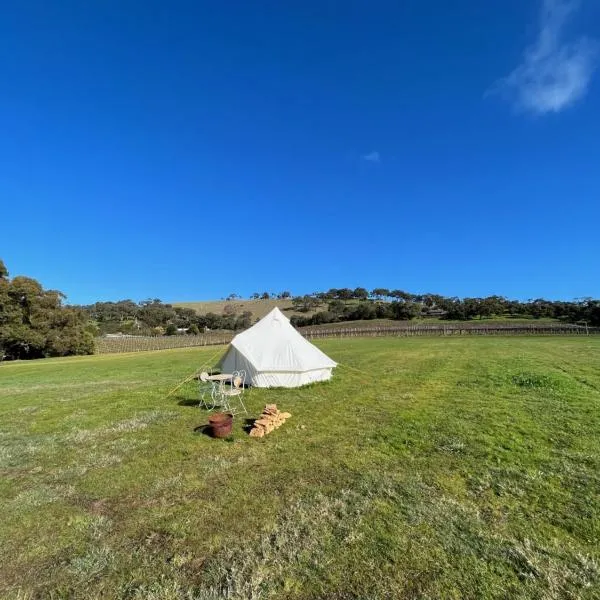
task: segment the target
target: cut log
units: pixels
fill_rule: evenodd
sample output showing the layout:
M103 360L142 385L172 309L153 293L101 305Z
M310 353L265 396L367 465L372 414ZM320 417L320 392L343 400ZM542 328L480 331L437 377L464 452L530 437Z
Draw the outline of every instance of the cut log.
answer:
M287 419L291 417L291 413L282 412L277 408L276 404L267 404L258 419L254 421L253 428L250 432L250 437L262 437L283 425Z

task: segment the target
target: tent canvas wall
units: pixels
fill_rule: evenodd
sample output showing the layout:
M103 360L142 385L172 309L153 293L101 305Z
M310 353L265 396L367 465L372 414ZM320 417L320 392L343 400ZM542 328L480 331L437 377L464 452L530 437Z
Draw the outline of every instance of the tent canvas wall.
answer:
M247 373L247 382L256 387L296 387L311 383L331 379L332 370L337 364L300 334L278 308L274 308L271 312L249 329L235 336L221 362L221 369L228 373L244 369Z

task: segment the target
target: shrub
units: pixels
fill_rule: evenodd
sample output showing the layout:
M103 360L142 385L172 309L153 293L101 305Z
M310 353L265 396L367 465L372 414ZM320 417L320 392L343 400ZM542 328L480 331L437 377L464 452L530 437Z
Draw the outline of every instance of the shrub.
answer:
M348 314L347 319L350 320L368 320L375 319L377 315L376 309L372 302L365 301L361 301L352 312Z
M394 319L399 320L410 320L414 318L420 314L421 310L421 306L414 302L391 302L391 313Z
M322 311L317 313L313 316L311 320L314 325L330 323L334 322L338 320L338 316L334 313L330 311Z

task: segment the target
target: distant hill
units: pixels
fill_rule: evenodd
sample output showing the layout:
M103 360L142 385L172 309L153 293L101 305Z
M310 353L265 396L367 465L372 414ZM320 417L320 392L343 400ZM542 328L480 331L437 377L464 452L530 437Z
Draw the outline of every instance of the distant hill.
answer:
M302 313L294 309L291 299L248 300L240 299L227 301L226 300L214 301L182 302L176 302L170 303L176 307L181 307L193 309L200 314L206 314L210 312L220 315L224 314L225 307L231 306L235 308L236 314L240 314L246 311L252 312L252 320L260 319L277 306L288 318L294 315L310 316L314 312ZM314 311L315 312L326 309L326 304Z
M291 299L247 300L240 299L228 301L223 300L215 301L181 302L170 303L176 307L190 308L201 314L214 313L218 315L223 315L226 306L234 306L236 315L240 315L245 311L252 312L252 323L263 317L276 306L290 319L294 314L306 317L327 309L327 303L325 302L315 310L303 313L294 308ZM309 328L334 328L357 327L397 326L401 323L414 325L419 324L460 323L465 321L445 321L435 317L427 317L423 318L417 318L410 321L396 321L388 319L377 319L358 321L347 321L309 326ZM536 323L538 324L559 322L555 319L549 318L534 319L526 316L518 317L494 317L474 320L470 323L489 324L508 324L515 325ZM349 300L346 304L355 304L357 300Z

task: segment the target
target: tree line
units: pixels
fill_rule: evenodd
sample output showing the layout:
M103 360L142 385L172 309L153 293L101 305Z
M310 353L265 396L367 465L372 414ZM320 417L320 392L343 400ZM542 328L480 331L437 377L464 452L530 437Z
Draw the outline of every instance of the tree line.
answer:
M292 297L288 291L282 299L291 298L293 310L298 313L291 317L291 323L297 327L346 321L379 319L408 320L427 317L462 321L494 317L553 318L572 323L586 322L590 325L600 325L600 300L588 299L573 301L553 301L538 299L523 302L498 296L479 298L467 298L447 297L436 294L413 294L405 291L379 288L369 291L365 288L333 288L327 291ZM252 313L248 311L240 312L234 300L241 297L231 293L221 315L214 313L198 314L195 309L173 306L158 299L148 299L137 303L131 300L123 300L116 302L100 302L80 307L89 317L97 329L97 334L118 333L138 335L160 335L197 334L204 331L221 329L237 331L248 328L252 323Z
M538 299L523 302L498 296L479 298L468 298L446 297L435 294L414 294L400 290L389 290L381 287L368 292L365 288L341 288L291 298L293 310L299 313L291 317L291 323L297 327L346 321L379 319L408 320L427 317L462 321L494 317L552 318L572 323L586 322L590 325L600 325L600 300L588 299L573 301L553 301ZM95 324L99 334L114 333L145 335L174 335L180 333L197 334L208 329L242 330L252 325L252 313L248 311L240 312L233 300L240 297L232 294L221 315L215 313L199 314L193 309L173 306L162 302L158 299L150 299L137 303L129 299L116 302L101 302L81 307Z
M291 320L297 327L343 321L378 319L411 320L416 318L431 317L447 320L455 320L464 321L494 317L551 318L571 323L583 322L595 326L600 325L600 300L587 298L571 301L553 301L540 298L524 302L508 299L497 295L480 298L469 298L447 297L436 294L414 294L401 290L389 290L385 288L377 288L369 292L364 288L349 289L343 288L292 298L293 306L297 311L306 313L313 312L310 316L294 316Z
M183 307L175 307L158 299L149 299L136 303L130 299L113 302L100 302L80 307L96 325L98 335L117 333L136 335L176 335L182 333L196 335L203 331L216 329L239 330L248 328L251 324L252 313L248 311L239 313L233 303L226 305L222 315L210 312L202 315L192 309Z
M155 298L136 302L128 299L115 302L99 302L84 306L69 306L64 304L65 296L57 290L46 290L34 279L22 276L11 277L0 259L0 359L23 359L93 353L94 337L114 333L137 335L193 335L208 330L243 330L252 325L253 315L248 311L240 312L240 307L233 301L241 297L236 294L229 295L222 314L211 313L201 314L190 308L176 307ZM600 326L600 300L588 298L571 301L552 301L540 298L523 302L496 296L481 298L461 298L430 294L414 294L398 289L376 288L370 291L363 287L334 289L293 297L290 292L253 294L252 299L268 298L291 299L293 310L298 312L290 320L296 327L345 321L380 319L407 320L426 317L454 320L482 319L496 316L558 319L570 323L584 322L593 326Z

